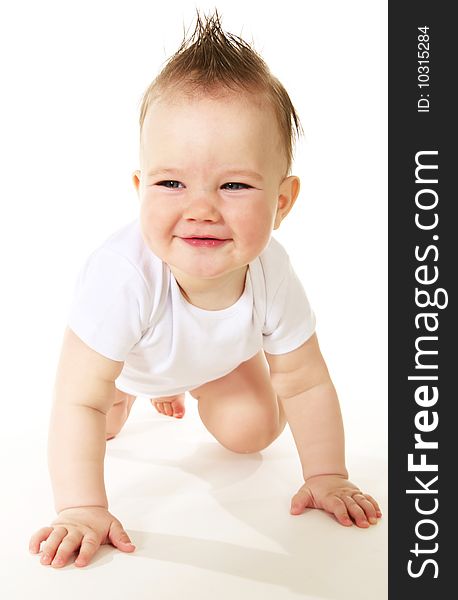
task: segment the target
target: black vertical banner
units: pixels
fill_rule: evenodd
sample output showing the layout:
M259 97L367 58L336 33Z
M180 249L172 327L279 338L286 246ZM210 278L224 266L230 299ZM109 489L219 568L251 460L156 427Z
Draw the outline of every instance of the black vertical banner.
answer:
M456 552L454 540L457 527L458 476L457 472L458 420L456 416L458 368L456 279L458 272L458 197L451 180L458 171L457 102L454 96L457 67L457 24L452 15L453 2L389 1L389 455L389 599L396 600L407 598L440 600L455 597L457 593L453 584Z

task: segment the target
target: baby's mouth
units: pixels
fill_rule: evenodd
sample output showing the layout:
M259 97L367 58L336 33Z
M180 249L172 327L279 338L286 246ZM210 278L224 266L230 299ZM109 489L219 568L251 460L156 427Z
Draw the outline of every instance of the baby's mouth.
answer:
M229 241L228 239L225 239L213 237L201 237L194 236L190 237L182 237L181 239L188 244L195 247L216 247L220 246Z
M194 235L190 236L183 236L183 239L211 239L220 240L224 240L227 238L219 238L215 236L199 236Z

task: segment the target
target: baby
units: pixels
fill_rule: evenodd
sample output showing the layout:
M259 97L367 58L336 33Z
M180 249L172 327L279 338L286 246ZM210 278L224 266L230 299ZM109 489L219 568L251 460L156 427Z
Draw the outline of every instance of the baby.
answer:
M300 458L304 482L291 501L291 514L300 515L307 507L327 510L344 526L370 527L382 515L376 501L348 480L344 451L344 433L338 400L316 338L314 314L284 249L271 235L291 210L299 193L299 178L290 174L293 143L301 125L284 86L272 75L263 60L241 38L223 33L218 13L204 19L198 16L196 28L145 92L140 114L140 168L132 177L140 200L140 218L120 229L91 254L80 274L57 369L49 431L49 466L58 517L31 537L30 551L37 554L43 541L42 564L63 567L76 551L76 566L87 566L101 544L110 543L126 553L135 549L119 520L109 512L103 476L106 441L120 432L137 394L149 396L161 414L183 418L185 391L198 401L198 412L206 428L225 448L238 453L260 452L274 441L289 423Z

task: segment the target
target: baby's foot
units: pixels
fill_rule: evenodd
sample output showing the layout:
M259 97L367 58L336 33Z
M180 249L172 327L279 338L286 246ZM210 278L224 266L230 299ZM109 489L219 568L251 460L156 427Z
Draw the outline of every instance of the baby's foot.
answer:
M151 402L158 412L167 416L172 416L176 418L182 418L185 413L185 405L184 407L185 395L180 393L179 395L166 397L154 398L151 399Z

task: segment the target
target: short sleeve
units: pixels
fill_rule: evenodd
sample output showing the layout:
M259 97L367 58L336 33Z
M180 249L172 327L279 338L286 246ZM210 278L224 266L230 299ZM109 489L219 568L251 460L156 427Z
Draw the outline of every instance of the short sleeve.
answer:
M316 320L303 287L288 258L285 268L285 274L269 305L267 305L266 320L263 332L263 347L266 352L272 354L281 354L292 351L300 346L314 333Z
M68 326L90 347L104 356L116 361L124 361L128 353L142 337L148 318L149 295L146 283L138 269L120 254L102 248L94 252L87 260L79 274L67 321Z

